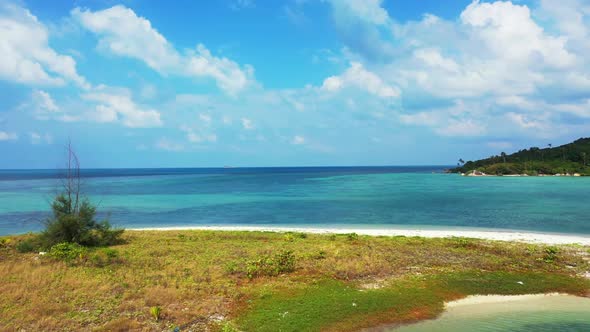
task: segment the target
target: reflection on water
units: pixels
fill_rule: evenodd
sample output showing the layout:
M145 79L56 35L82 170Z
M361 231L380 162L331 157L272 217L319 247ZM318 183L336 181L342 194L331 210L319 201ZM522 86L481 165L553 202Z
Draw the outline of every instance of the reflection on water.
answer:
M464 304L450 306L438 319L419 323L395 329L396 332L454 331L486 332L497 331L532 332L555 331L590 331L590 299L563 295L554 295L552 296L539 296L507 297L503 300L495 300L491 302L474 303L478 301L468 301Z

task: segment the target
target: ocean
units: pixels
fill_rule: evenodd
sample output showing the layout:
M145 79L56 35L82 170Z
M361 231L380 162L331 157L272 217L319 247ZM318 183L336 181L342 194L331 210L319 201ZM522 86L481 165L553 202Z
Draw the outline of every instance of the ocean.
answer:
M258 168L133 169L82 169L83 191L98 207L99 217L109 219L113 225L129 228L180 226L275 226L387 228L465 228L582 234L590 235L590 178L556 177L466 177L443 173L444 166L422 166L418 167L306 167ZM0 235L23 233L40 230L50 214L49 206L53 196L59 191L59 172L55 170L0 170Z

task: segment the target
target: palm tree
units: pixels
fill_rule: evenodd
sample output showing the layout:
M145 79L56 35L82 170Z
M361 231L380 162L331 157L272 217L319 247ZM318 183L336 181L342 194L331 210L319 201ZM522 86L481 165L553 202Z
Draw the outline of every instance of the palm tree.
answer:
M465 162L461 157L459 160L460 165L461 164L465 164Z
M506 154L505 152L501 152L501 157L503 158L503 162L505 165L506 161Z

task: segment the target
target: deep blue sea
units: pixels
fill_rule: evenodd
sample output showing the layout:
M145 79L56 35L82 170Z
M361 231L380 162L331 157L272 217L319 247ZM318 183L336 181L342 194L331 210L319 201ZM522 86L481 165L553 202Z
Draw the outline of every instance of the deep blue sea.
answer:
M84 192L97 205L102 217L108 217L114 225L131 228L147 227L214 225L333 226L420 228L462 227L584 234L590 234L590 178L556 177L494 177L474 178L442 173L443 166L421 167L329 167L273 168L165 169L90 169L82 171ZM49 203L59 188L59 172L55 170L0 170L0 235L40 230L49 214Z

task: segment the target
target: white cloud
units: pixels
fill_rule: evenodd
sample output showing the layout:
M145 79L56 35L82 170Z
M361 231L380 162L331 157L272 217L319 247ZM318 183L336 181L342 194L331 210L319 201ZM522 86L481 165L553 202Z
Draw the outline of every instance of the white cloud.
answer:
M0 131L0 141L7 141L16 140L18 139L18 135L16 133L12 132Z
M162 125L159 112L153 109L145 109L140 107L133 101L128 93L113 91L104 91L98 88L96 91L82 95L82 99L96 104L93 112L89 113L89 117L93 120L99 122L114 122L120 119L123 124L128 127L140 128L153 127L158 127Z
M291 144L296 145L300 145L305 144L306 140L305 137L298 135L297 135L293 137L291 141Z
M0 59L0 78L25 84L59 86L71 81L84 88L90 87L85 79L77 73L75 60L69 56L59 54L49 46L49 36L48 29L33 15L26 9L10 3L1 3L0 8Z
M461 21L465 24L473 27L475 36L479 38L496 57L515 62L533 63L540 60L548 65L561 68L573 64L576 58L565 49L566 37L552 37L545 34L543 30L532 18L529 8L523 5L515 5L510 2L481 3L475 0L461 13Z
M72 11L72 16L84 27L99 37L99 48L119 56L124 56L137 59L142 61L151 68L165 75L169 74L197 78L205 77L214 79L218 87L230 94L235 94L245 88L253 79L253 68L247 65L242 68L235 62L226 58L215 57L204 45L200 44L193 50L186 51L185 54L180 54L169 41L152 26L150 21L145 18L137 16L134 11L121 5L117 5L108 9L94 12L77 8Z
M29 133L31 141L31 144L38 144L42 143L51 144L53 143L53 137L51 134L45 133L47 134L41 134L36 132L33 132Z
M179 128L186 133L186 139L192 143L217 142L217 135L213 133L203 133L198 130L185 125L183 125Z
M532 129L541 130L545 129L546 125L544 122L534 119L532 119L530 115L527 115L513 112L509 112L504 116L511 122L515 124L524 129Z
M444 58L441 54L439 50L430 48L430 49L425 48L423 49L418 49L414 51L414 57L420 60L430 67L437 67L450 72L456 72L460 69L457 63L451 59Z
M392 98L400 96L400 91L395 87L387 85L379 76L365 69L361 63L356 62L352 62L347 70L342 74L338 76L332 76L325 79L322 86L323 90L331 92L334 92L344 88L352 86L358 89L364 90L370 93L384 98L388 97Z
M242 127L247 130L250 130L254 129L254 125L252 120L247 118L243 118L241 119L242 125Z
M46 120L60 113L60 108L56 104L54 100L50 94L42 90L34 90L31 94L31 100L29 103L25 103L24 107L30 107L35 117L40 120Z
M184 146L180 143L174 142L164 137L162 137L155 143L155 147L158 149L167 151L171 151L175 152L182 151L184 150Z
M374 24L381 25L388 23L390 19L386 10L381 5L383 0L329 0L336 11L342 12L342 15L350 16L363 21Z

